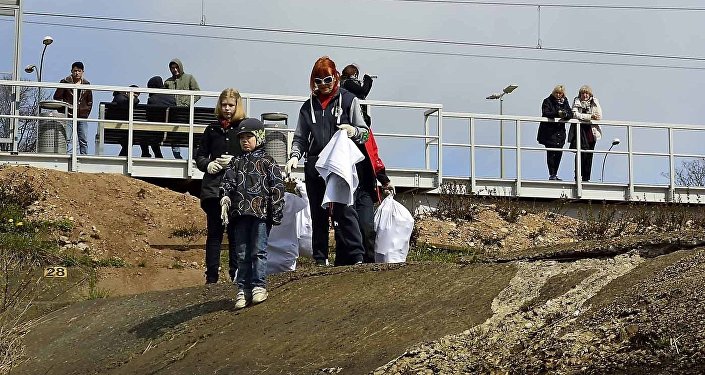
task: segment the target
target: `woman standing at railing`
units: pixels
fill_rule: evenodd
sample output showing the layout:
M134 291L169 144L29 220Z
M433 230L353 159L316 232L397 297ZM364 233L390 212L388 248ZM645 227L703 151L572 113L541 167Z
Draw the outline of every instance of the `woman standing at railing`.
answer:
M195 156L197 168L204 173L200 194L201 206L207 217L206 261L206 283L217 283L219 278L220 254L224 226L221 218L220 187L224 173L224 169L228 164L233 156L241 153L237 132L238 125L246 117L241 96L237 90L230 88L221 91L215 110L215 114L218 120L210 125L205 129ZM234 235L232 224L228 224L226 230L228 234L229 246L229 279L234 280L237 267L237 260Z
M542 104L542 116L551 120L557 118L564 121L572 118L573 114L569 103L565 96L565 89L563 85L556 85L550 96L545 99ZM561 148L565 145L566 135L565 124L561 122L549 121L547 122L541 122L538 129L537 140L538 142L548 148ZM560 163L562 156L562 151L547 150L547 163L549 175L549 180L561 180L557 176Z
M583 85L579 90L579 95L573 100L573 117L581 121L580 126L580 150L588 150L591 152L581 152L579 159L577 152L575 161L576 165L575 176L575 180L578 181L577 163L580 162L582 181L590 181L593 156L592 150L594 150L596 142L601 138L602 134L600 126L591 122L602 120L602 111L599 102L593 95L592 89L587 85ZM576 124L571 124L569 134L570 148L577 150Z

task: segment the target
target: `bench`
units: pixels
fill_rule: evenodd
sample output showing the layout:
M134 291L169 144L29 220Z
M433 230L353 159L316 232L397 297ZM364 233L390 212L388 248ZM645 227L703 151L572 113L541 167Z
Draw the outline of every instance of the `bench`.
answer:
M152 142L157 138L160 144L171 146L188 147L190 108L186 107L169 107L138 104L133 107L133 144L147 143ZM102 150L102 144L122 144L127 142L129 124L129 109L110 102L101 102L99 106L98 149ZM194 125L208 125L215 120L214 109L207 107L194 107ZM194 149L198 145L203 131L201 127L194 128ZM101 120L120 120L125 122L107 122Z

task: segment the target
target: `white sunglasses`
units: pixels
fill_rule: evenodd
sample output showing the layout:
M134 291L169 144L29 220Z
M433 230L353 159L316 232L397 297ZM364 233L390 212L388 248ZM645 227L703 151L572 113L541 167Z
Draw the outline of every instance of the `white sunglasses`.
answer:
M334 77L331 75L328 76L323 78L314 78L314 83L318 85L324 84L327 85L332 84L334 80Z

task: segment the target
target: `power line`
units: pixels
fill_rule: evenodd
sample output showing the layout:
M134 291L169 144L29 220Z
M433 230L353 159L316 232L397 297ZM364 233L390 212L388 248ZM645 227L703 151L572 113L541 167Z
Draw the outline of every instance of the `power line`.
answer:
M612 10L629 10L682 11L705 11L705 8L693 7L680 7L658 6L639 6L617 5L604 5L582 4L550 4L527 3L505 2L478 1L468 0L388 0L386 1L403 2L432 3L446 4L467 5L502 6L529 7L536 7L573 8L611 9Z
M444 52L391 48L362 47L356 46L330 44L280 41L262 39L246 38L180 33L106 27L65 24L49 22L31 21L25 21L26 23L42 25L109 31L125 32L184 37L189 37L262 43L305 46L348 49L363 50L381 52L389 52L410 53L428 55L484 58L495 59L540 62L562 63L630 67L653 68L690 70L705 70L705 67L699 67L672 65L625 63L559 59L503 56L476 54L453 52Z
M524 50L536 50L536 46L491 43L469 42L446 40L412 38L388 36L325 32L287 29L212 24L202 25L197 23L174 21L166 21L150 19L140 19L96 16L63 14L55 14L36 12L26 12L27 15L64 18L136 23L194 27L207 27L219 29L251 31L314 36L319 36L384 41L420 43L446 45L511 49ZM547 47L541 46L541 50L554 52L588 54L624 57L632 57L675 60L700 62L705 61L705 57L681 56L641 53L619 52L599 50L588 50L565 48Z

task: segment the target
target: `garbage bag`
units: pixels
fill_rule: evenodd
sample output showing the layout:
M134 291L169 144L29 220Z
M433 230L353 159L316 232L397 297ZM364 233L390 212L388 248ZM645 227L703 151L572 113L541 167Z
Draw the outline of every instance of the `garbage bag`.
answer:
M408 252L410 239L414 225L414 219L410 212L400 203L394 200L393 195L390 194L384 199L375 212L374 222L376 234L375 251L375 262L382 263L396 263L405 262Z
M297 228L297 235L299 246L299 256L304 256L309 258L313 258L312 241L312 222L310 208L305 183L299 180L296 183L296 189L300 196L306 203L305 208L296 214Z
M267 273L272 274L289 271L294 271L296 268L296 260L299 254L299 247L297 233L297 214L309 205L302 197L286 192L284 198L285 202L283 211L282 224L272 227L267 242Z

